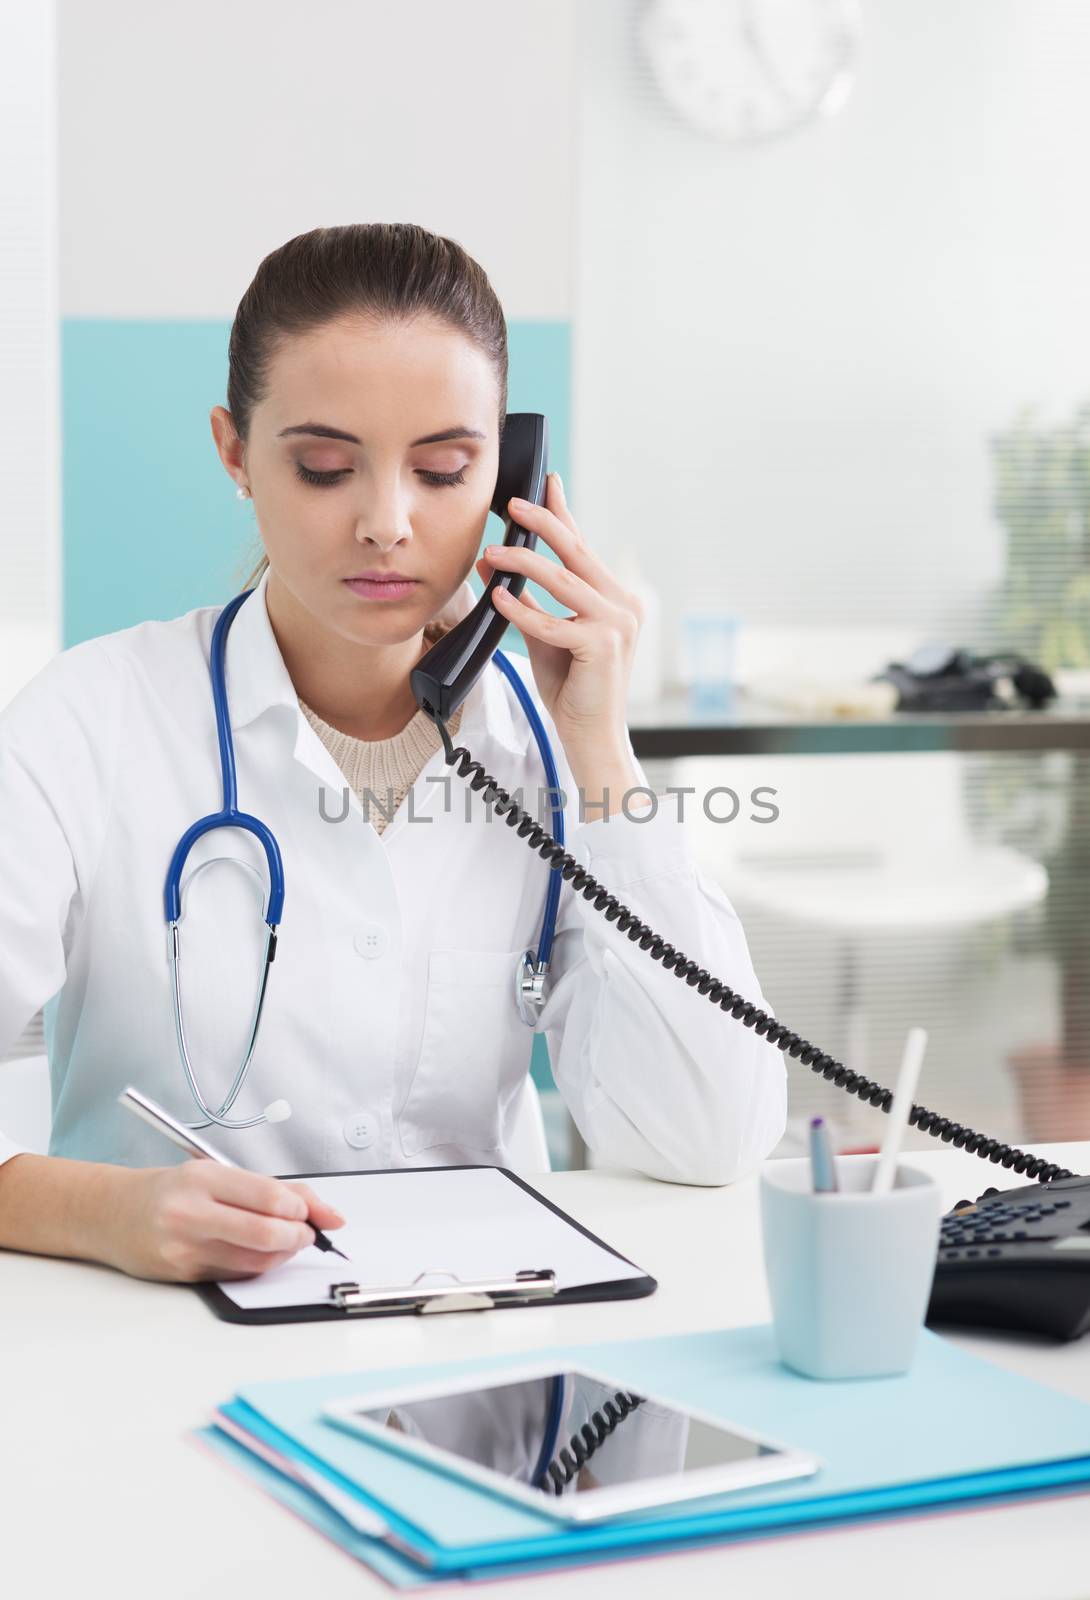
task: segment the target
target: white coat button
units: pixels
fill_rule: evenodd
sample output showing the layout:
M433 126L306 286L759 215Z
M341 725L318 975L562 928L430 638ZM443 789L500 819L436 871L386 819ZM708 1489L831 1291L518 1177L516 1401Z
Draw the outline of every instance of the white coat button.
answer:
M347 1144L356 1149L368 1149L376 1140L376 1123L372 1115L366 1111L358 1111L349 1116L343 1126L343 1134Z
M375 959L381 957L385 952L387 944L386 930L380 924L366 924L358 929L354 936L354 947L358 954L367 959Z

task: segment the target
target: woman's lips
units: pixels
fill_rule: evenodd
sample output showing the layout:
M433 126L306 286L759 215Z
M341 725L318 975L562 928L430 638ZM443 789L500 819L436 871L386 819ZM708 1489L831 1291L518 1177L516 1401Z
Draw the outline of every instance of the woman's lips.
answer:
M343 580L353 593L367 599L391 600L403 598L415 590L419 580L411 579L397 579L381 580L361 578Z

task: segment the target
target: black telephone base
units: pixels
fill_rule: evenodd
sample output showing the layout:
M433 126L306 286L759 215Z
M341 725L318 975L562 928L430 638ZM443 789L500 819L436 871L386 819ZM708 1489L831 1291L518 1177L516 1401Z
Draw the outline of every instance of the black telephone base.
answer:
M976 1202L961 1201L942 1220L936 1270L926 1321L1034 1332L1069 1341L1090 1331L1090 1177L1073 1176L1002 1191L990 1187Z

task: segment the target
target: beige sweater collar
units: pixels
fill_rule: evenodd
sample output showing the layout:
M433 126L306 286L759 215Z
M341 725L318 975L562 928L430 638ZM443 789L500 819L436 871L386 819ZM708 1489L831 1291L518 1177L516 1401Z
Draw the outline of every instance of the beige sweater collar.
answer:
M300 698L299 705L308 721L343 773L377 831L381 834L424 767L442 743L436 724L421 708L398 734L383 740L364 740L344 733L327 723ZM450 734L455 735L462 719L460 706L447 723Z

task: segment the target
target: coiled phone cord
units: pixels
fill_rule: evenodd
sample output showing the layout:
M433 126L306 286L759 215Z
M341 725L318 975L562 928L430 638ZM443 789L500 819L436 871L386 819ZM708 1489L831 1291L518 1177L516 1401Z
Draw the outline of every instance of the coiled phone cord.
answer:
M548 1465L539 1480L541 1487L559 1497L590 1458L624 1418L642 1404L642 1396L619 1390L611 1399L606 1400L601 1408L592 1412L589 1422L571 1435L568 1445L562 1448Z
M892 1107L893 1091L855 1072L734 991L657 934L579 864L552 835L524 810L463 746L454 747L444 720L426 707L438 727L443 742L446 761L477 790L518 834L600 911L642 949L709 1000L828 1081L887 1113ZM915 1103L908 1118L911 1125L1001 1166L1045 1183L1075 1175L1068 1169L973 1130Z

